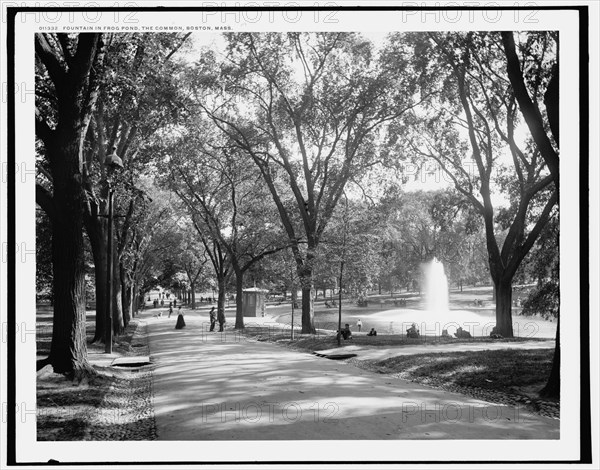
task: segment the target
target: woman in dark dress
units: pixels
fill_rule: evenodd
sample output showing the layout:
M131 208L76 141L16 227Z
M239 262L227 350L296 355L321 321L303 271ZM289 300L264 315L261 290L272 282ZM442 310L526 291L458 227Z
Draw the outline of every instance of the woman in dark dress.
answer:
M180 306L178 311L178 315L177 322L175 328L176 329L181 329L185 327L186 325L184 319L183 314L181 310L181 306Z

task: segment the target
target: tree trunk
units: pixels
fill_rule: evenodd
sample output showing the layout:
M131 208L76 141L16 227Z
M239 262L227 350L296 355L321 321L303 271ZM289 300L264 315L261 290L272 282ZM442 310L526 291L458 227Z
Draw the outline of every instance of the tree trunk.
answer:
M290 294L290 298L291 298L292 305L295 305L297 302L297 290L293 289Z
M243 278L244 272L236 272L236 316L235 329L242 329L246 326L244 324L243 309Z
M87 360L84 257L83 228L83 218L80 183L73 175L77 172L62 168L52 173L58 176L54 182L54 188L57 213L52 225L52 248L54 303L53 328L50 352L47 362L52 365L55 373L66 373L80 376L93 371ZM77 152L77 149L64 148L62 152L66 154Z
M132 286L131 281L129 277L121 265L120 271L122 291L122 301L123 323L124 327L127 327L131 319L132 290Z
M88 220L86 224L86 229L90 243L91 248L94 261L96 305L95 332L92 342L99 341L103 343L104 339L106 319L106 299L107 277L107 219L104 217L98 217L93 220Z
M195 309L195 283L191 283L191 290L190 288L191 294L191 308L194 309Z
M95 60L99 70L103 60L102 34L79 34L75 58L66 71L58 72L55 55L48 51L48 42L36 36L36 55L45 66L55 87L58 100L55 130L50 130L46 122L36 125L36 133L44 143L50 165L53 183L52 256L55 298L52 341L48 361L57 373L68 373L78 377L94 371L87 361L84 254L83 234L84 224L84 204L85 196L82 183L82 159L83 141L97 96L97 80L90 80L90 71Z
M217 314L218 318L221 314L224 318L226 290L226 285L225 278L218 278L218 286L217 309Z
M139 311L140 296L138 283L134 279L133 286L133 301L132 312L132 316L135 317L138 315Z
M314 325L314 313L313 290L314 288L313 283L312 270L304 269L300 275L300 280L302 288L302 327L301 334L315 334L316 332Z
M497 332L506 338L513 338L512 315L512 280L502 279L495 283L496 301L496 322Z
M552 367L550 375L544 388L539 392L541 397L560 398L560 317L559 315L557 323L556 341Z
M120 264L116 249L116 243L113 243L114 248L113 269L113 332L114 336L118 336L122 334L124 330L124 320L122 304L122 286L120 270Z
M132 280L129 287L130 291L130 308L131 318L135 318L137 300L136 293L135 284Z

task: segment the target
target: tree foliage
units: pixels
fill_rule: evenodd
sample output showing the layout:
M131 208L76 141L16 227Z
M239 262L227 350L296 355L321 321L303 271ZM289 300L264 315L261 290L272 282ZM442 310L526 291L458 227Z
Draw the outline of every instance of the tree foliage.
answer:
M319 243L348 182L360 176L389 156L384 150L386 125L413 107L414 81L410 79L411 64L408 53L402 48L377 54L369 41L355 33L326 33L250 34L228 34L227 59L216 66L210 59L200 63L197 81L204 86L213 83L198 99L203 110L223 133L254 161L269 189L292 248L303 290L302 332L314 333L312 297L314 260Z

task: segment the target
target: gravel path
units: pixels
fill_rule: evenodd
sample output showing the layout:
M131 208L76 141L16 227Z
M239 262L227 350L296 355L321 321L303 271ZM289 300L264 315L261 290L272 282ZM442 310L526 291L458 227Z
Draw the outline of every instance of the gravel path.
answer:
M155 440L157 436L154 416L153 397L153 365L126 369L115 370L116 380L89 421L89 425L85 440ZM147 332L147 323L142 320L132 320L130 334L124 338L122 342L131 344L129 350L125 355L132 356L149 355Z

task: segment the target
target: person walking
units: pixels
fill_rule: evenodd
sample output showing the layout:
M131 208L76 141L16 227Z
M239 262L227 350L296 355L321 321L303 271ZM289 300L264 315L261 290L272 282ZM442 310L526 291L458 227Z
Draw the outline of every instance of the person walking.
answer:
M213 306L210 311L209 315L210 321L210 330L211 332L214 331L216 320L215 307Z
M168 318L170 318L172 313L173 313L173 309L172 305L169 305L169 311Z
M362 322L359 318L356 325L357 326L359 333L361 330L362 326Z
M185 323L183 314L181 310L181 306L180 305L178 312L178 316L176 324L175 329L181 329L185 327L186 325Z

